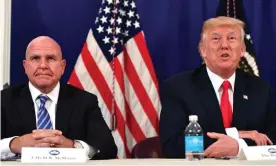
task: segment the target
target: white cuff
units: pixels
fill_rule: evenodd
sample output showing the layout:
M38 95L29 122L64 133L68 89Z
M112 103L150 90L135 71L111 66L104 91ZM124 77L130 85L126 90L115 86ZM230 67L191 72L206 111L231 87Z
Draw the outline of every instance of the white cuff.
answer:
M10 148L10 144L11 140L19 136L15 136L13 137L5 138L1 140L0 141L1 157L1 158L14 155L15 154L11 152Z
M85 150L86 152L87 158L90 159L97 153L98 153L98 150L92 147L83 141L79 140L75 140L78 141L79 141Z
M228 136L232 137L234 139L238 142L239 150L237 156L238 157L240 156L242 148L246 147L248 146L244 140L239 138L239 134L237 129L234 127L230 128L227 128L225 129Z

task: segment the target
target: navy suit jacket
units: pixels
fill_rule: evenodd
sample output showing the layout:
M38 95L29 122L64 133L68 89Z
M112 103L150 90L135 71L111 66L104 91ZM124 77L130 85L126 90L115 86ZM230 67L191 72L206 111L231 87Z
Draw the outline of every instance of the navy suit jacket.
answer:
M64 136L73 140L81 140L101 151L92 158L94 159L105 159L116 158L117 152L117 148L111 133L102 116L101 111L98 105L97 97L90 93L81 90L69 85L61 85L58 100L56 111L56 118L55 125L57 130L61 130ZM12 87L1 91L1 139L16 136L32 133L32 130L36 129L36 122L34 105L28 85L22 85L20 86Z
M204 65L192 72L182 73L175 76L165 81L161 87L161 98L162 108L160 120L160 137L164 156L174 158L185 157L184 131L189 122L188 117L191 115L198 115L199 123L203 129L204 133L204 147L205 149L217 140L207 137L207 132L214 132L226 134L223 122L218 100L211 82L207 73L206 66ZM258 77L250 75L238 69L237 68L233 98L233 114L232 127L236 127L239 130L256 130L267 135L271 139L273 143L276 143L276 127L275 108L273 104L270 87ZM248 145L255 145L254 141L247 139L245 139Z

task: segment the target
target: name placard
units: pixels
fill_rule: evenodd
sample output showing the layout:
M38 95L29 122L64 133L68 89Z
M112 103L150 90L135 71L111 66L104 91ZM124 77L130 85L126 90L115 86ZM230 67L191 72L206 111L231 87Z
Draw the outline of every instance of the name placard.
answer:
M84 149L74 148L38 148L28 147L24 147L23 149L22 147L21 162L24 163L86 163L87 159L87 157Z
M250 146L242 149L242 156L241 154L240 159L253 160L276 160L276 146L274 145L270 146Z

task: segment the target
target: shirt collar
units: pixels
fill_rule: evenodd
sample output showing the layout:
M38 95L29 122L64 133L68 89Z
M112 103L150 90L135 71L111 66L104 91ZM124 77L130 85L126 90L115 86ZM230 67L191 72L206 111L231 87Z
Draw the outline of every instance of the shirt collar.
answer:
M42 94L47 95L52 102L56 104L57 104L59 93L60 87L60 83L58 82L54 89L49 93L47 94L45 94L41 92L36 88L33 86L31 82L28 83L33 102L35 102L38 96Z
M216 92L219 91L220 88L224 80L225 82L225 79L221 78L221 77L214 73L206 66L208 75ZM232 92L234 92L234 86L236 74L236 72L232 73L234 74L228 79L229 83L230 81L231 87Z

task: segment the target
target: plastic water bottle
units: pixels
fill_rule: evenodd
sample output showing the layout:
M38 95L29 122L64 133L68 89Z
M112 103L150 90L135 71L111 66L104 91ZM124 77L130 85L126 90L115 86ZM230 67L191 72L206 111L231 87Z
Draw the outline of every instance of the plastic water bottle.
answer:
M186 159L191 160L200 160L204 158L204 149L203 136L203 132L201 126L197 123L198 119L198 116L196 115L190 115L189 118L190 123L189 124L186 128L185 131L185 151Z

